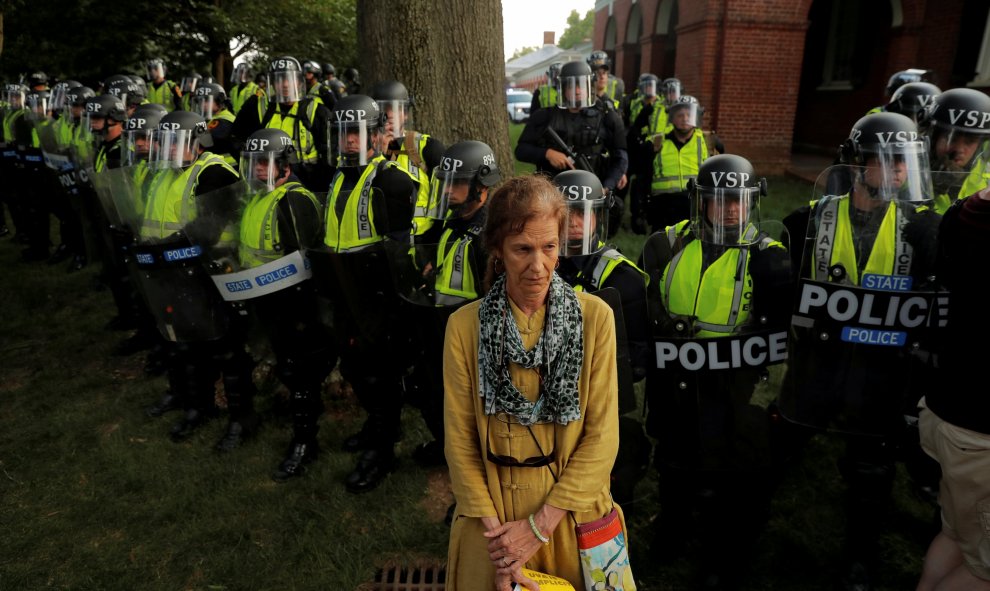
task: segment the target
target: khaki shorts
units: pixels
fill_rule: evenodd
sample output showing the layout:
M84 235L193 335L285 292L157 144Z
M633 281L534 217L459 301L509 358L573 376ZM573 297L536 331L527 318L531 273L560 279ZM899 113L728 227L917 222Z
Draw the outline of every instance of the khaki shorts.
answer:
M969 571L979 579L990 580L990 436L958 427L942 420L933 412L926 407L923 398L918 405L922 408L919 419L921 445L925 452L938 461L942 469L939 496L943 532L958 543Z

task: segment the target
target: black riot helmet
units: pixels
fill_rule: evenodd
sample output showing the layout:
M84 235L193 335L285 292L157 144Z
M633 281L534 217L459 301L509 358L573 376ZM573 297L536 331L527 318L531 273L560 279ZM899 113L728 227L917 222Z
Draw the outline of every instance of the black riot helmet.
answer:
M279 180L288 176L292 172L285 169L298 161L291 137L280 129L268 128L256 131L247 139L242 150L239 170L243 176L254 189L272 191L279 184Z
M66 93L66 99L69 105L69 106L80 107L84 107L86 100L95 96L95 92L90 87L84 86L69 89Z
M142 82L136 82L132 81L126 85L126 105L130 108L136 107L144 103L147 97L147 86Z
M559 62L555 62L550 64L546 73L547 77L547 83L552 86L556 87L560 72L562 64Z
M124 166L133 166L148 159L154 133L160 121L168 112L164 105L156 103L147 103L136 108L128 119L124 126L122 152Z
M678 131L687 131L681 129L682 124L695 128L700 125L704 113L704 109L695 97L690 95L682 95L678 100L667 106L668 118L669 123ZM686 114L686 118L682 120L682 114Z
M360 94L362 85L359 73L357 69L352 67L347 67L342 74L342 78L346 86L346 89L349 94Z
M665 102L668 106L673 104L679 100L682 94L683 88L680 80L671 76L670 78L664 79L662 83L662 90L664 94L664 98Z
M52 111L62 113L71 103L68 96L69 91L80 87L82 84L74 80L68 80L57 83L53 86L52 90L50 107Z
M913 82L902 85L894 91L889 102L884 109L888 112L898 113L907 116L917 122L921 113L942 91L936 86L928 82Z
M192 99L192 110L208 120L213 118L216 113L227 107L227 97L226 92L220 84L210 83L204 83L197 88Z
M928 152L928 143L918 132L916 122L905 116L897 113L881 112L862 117L854 125L840 150L840 162L854 166L854 179L858 185L865 188L870 196L888 201L924 201L932 198L932 188Z
M934 77L934 72L930 70L924 69L911 68L894 73L889 79L885 89L886 96L892 97L894 92L900 87L907 83L920 82L932 82Z
M212 138L207 130L206 120L198 114L186 111L174 111L162 117L154 134L154 139L149 157L149 167L159 170L173 168L183 168L190 165L198 156L200 147L207 148L212 147L213 143Z
M567 109L588 107L594 104L595 96L593 89L593 75L590 67L586 62L572 61L562 64L557 84L557 107Z
M90 120L95 119L109 119L123 124L127 119L126 110L124 103L120 98L110 94L102 94L88 99L85 104L85 114Z
M50 107L51 93L47 90L29 90L25 96L25 106L29 111L32 119L41 120L46 119Z
M405 127L410 123L409 119L413 102L405 85L395 80L385 80L375 84L372 90L371 96L378 104L380 109L385 117L387 131L392 138L400 138L405 132Z
M28 76L28 83L29 88L34 89L34 87L39 86L47 87L49 80L48 75L41 71L35 71Z
M656 75L649 73L642 73L638 79L637 83L637 87L640 94L646 97L654 97L658 95L660 91L660 83L659 79Z
M119 74L113 75L104 80L103 85L103 89L104 93L112 95L127 103L128 88L132 83L130 76Z
M330 120L330 151L338 167L355 166L365 166L373 158L381 153L380 131L384 124L384 116L376 102L369 96L357 94L351 94L338 100L335 104ZM370 149L372 156L367 155Z
M296 58L289 56L281 56L270 61L268 73L267 92L272 99L281 104L288 104L297 102L305 96L305 89L303 77L302 66Z
M691 229L695 236L705 242L720 245L754 244L758 239L759 209L759 199L767 194L767 184L765 178L757 176L751 163L741 156L729 154L711 156L701 164L696 178L688 181L688 190L691 201Z
M447 218L448 212L456 212L465 206L481 199L482 194L501 180L501 175L493 151L489 145L480 141L468 140L453 144L445 150L431 177L429 204L427 211L427 217L443 220Z
M969 173L984 154L990 135L990 97L980 91L969 88L954 88L946 91L934 98L919 118L919 126L929 141L936 188L939 194L953 194L961 188L963 173Z
M24 85L16 83L9 83L4 85L2 101L6 106L6 110L15 110L24 108L25 104L25 94L28 90Z
M594 173L582 170L567 170L556 175L553 179L554 184L565 198L569 215L567 227L566 248L561 252L561 256L576 256L593 254L603 247L608 228L608 212L612 198L604 189L600 180Z
M243 62L236 65L231 76L231 85L237 85L251 81L253 77L249 65Z
M335 67L329 63L324 63L322 66L322 72L325 78L329 79L331 77L335 77L336 73Z
M313 60L308 60L302 63L302 71L305 73L312 74L317 78L322 72L322 66L317 62Z
M587 60L588 64L593 71L603 68L607 70L611 70L611 60L606 52L601 50L597 50L592 52Z
M146 65L147 67L148 80L153 82L159 77L164 78L167 71L163 58L153 58L148 60Z

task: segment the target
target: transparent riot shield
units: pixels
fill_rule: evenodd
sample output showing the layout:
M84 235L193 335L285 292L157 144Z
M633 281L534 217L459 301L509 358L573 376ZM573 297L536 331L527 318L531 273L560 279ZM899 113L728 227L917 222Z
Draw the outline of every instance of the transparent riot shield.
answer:
M71 125L64 118L55 121L50 125L41 126L38 130L38 134L46 166L53 171L57 178L59 186L66 195L70 196L75 195L78 190L77 185L79 180L75 162L72 156L72 144L64 139L71 135Z
M240 182L203 194L188 194L188 170L168 169L156 172L150 179L133 258L133 271L140 289L164 339L175 342L198 342L218 339L225 335L229 325L228 309L210 276L233 266L237 256L237 238L236 227L245 195L245 185Z
M481 247L478 237L461 236L461 240L452 240L448 243L414 243L406 239L386 239L383 245L398 303L401 317L408 319L411 330L413 350L415 355L415 370L407 382L407 390L414 400L438 396L442 401L443 383L442 364L444 336L449 316L459 308L483 295L482 282L484 271L475 261L474 252ZM421 404L429 404L429 400L421 400Z
M354 349L363 353L373 353L387 359L390 365L408 367L413 353L409 345L412 324L408 318L401 317L399 300L391 275L384 239L374 236L374 220L388 219L380 192L376 189L370 189L360 197L366 200L357 208L362 212L357 223L358 233L368 236L362 243L344 246L342 240L331 246L327 243L307 252L313 271L313 279L318 293L331 302L334 314L333 325L335 333ZM339 215L331 210L328 200L326 215Z
M944 324L950 299L932 275L939 217L931 208L930 193L918 190L926 178L909 174L878 189L866 167L837 166L824 171L816 184L805 236L793 244L793 248L803 247L789 341L790 356L780 398L780 412L791 421L816 428L852 434L884 436L903 428L904 414L912 412L931 375L930 350Z
M650 276L649 294L654 330L651 359L646 379L647 431L658 440L655 454L667 465L694 470L719 471L749 471L770 468L773 463L770 405L777 396L771 377L780 370L774 367L787 361L787 314L772 315L773 308L782 308L775 298L790 299L783 287L790 278L789 257L780 243L787 235L780 222L765 222L749 225L747 243L736 247L704 243L685 228L685 232L654 233L643 248L642 269ZM775 265L764 265L756 262L760 256L775 256Z
M253 299L292 287L312 278L312 267L306 253L321 246L323 194L313 194L300 185L297 189L286 192L281 198L276 200L281 191L271 192L264 188L248 188L242 203L231 200L227 202L233 209L225 217L236 221L228 228L238 236L236 255L210 267L213 281L225 301L234 302Z

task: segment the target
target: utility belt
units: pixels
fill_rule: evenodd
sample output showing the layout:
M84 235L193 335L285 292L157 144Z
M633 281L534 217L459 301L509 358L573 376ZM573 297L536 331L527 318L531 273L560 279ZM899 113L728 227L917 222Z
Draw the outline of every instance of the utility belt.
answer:
M313 277L309 260L302 251L297 251L260 266L238 272L212 276L213 281L225 301L240 301L264 296L296 285Z

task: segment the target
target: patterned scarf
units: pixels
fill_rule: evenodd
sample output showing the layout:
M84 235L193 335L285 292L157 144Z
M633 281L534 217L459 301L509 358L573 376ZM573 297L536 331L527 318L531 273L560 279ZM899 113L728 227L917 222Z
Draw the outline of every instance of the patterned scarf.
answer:
M481 393L487 415L505 412L513 416L523 425L552 422L564 425L581 418L577 386L583 362L583 325L580 304L572 288L555 273L551 281L543 330L535 347L528 351L524 348L521 335L512 314L506 290L505 274L500 275L480 306L479 376ZM508 369L509 360L525 368L535 368L541 375L541 390L537 402L530 402L512 383Z

